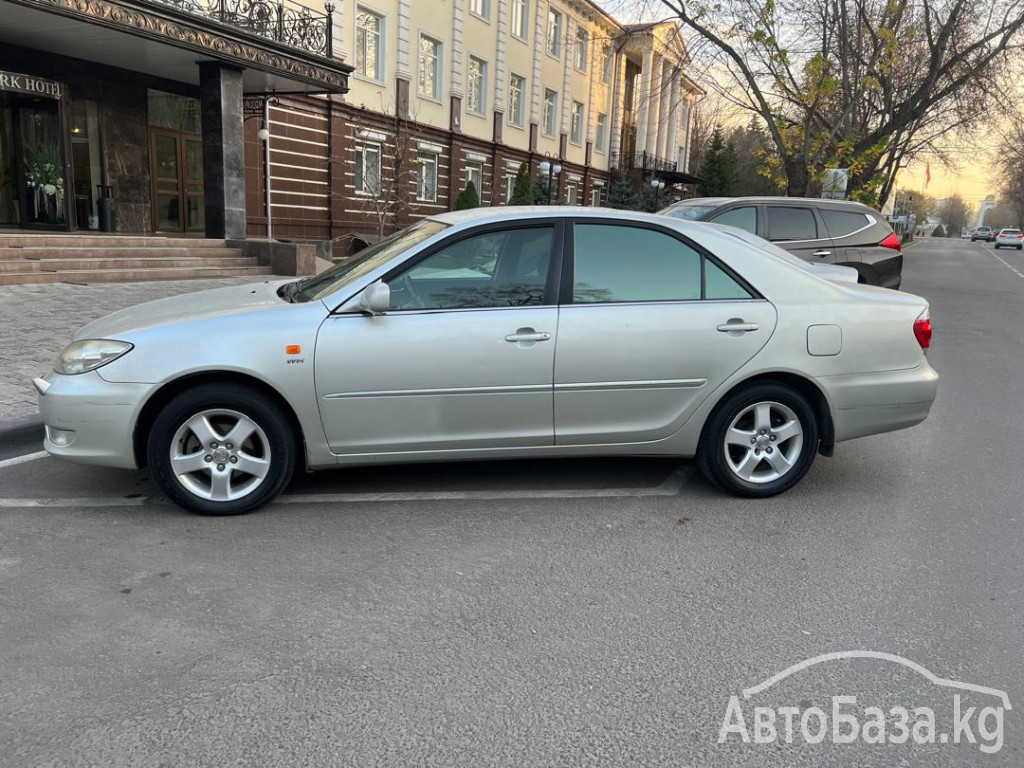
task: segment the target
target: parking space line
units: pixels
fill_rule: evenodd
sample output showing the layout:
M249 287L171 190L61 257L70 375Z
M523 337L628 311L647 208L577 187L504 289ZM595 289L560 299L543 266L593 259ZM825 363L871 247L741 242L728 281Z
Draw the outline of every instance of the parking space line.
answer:
M503 491L463 491L300 494L279 496L272 504L357 503L378 502L440 501L477 501L555 499L635 498L676 496L694 472L693 465L679 467L657 486L636 488L585 489ZM140 507L152 503L166 503L164 499L157 497L140 496L132 498L119 497L61 498L0 498L0 508Z
M45 451L41 451L33 453L15 457L8 459L0 460L0 469L10 467L44 458L50 455Z
M1018 270L1006 261L993 249L989 249L981 245L983 251L993 256L1005 266L1018 276L1024 278L1024 274Z

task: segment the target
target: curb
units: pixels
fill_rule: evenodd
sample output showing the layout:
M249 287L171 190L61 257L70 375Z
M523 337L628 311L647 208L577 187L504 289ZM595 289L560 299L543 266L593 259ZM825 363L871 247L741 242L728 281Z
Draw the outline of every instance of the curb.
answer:
M5 421L0 421L0 458L5 456L24 452L24 449L40 450L43 438L43 425L41 417L37 414L27 416Z

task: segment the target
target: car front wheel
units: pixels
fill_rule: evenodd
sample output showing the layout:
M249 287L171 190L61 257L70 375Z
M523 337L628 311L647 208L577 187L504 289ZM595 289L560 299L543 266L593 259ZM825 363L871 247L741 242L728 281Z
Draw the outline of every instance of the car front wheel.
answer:
M715 410L707 423L698 452L698 464L705 476L725 491L741 497L762 498L782 493L792 487L806 474L814 460L818 445L818 426L814 411L804 396L789 386L765 382L739 390L726 397Z
M267 503L282 491L292 476L296 461L295 434L280 405L263 393L245 386L205 384L179 394L160 411L148 437L148 458L155 482L172 501L192 512L205 515L232 515L250 512Z

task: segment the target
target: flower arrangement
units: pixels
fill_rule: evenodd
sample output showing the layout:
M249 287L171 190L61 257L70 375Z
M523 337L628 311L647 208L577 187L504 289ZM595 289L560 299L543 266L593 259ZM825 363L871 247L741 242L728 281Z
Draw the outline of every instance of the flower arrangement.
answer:
M37 154L33 162L29 163L26 173L27 186L32 193L35 219L45 218L58 221L63 219L64 207L64 170L59 151L56 147L51 146L43 149Z

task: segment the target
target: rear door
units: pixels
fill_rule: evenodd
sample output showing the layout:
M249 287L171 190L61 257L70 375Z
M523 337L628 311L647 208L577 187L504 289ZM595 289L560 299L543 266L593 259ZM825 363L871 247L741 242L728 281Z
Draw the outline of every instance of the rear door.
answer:
M567 231L554 376L555 442L559 445L606 444L653 441L670 436L680 428L709 393L756 354L771 336L776 322L775 308L703 250L675 233L652 225L580 218Z
M784 205L767 204L764 208L766 221L764 237L782 248L807 261L814 263L837 263L833 243L815 208L809 205L800 205L795 203Z
M862 261L864 248L875 248L881 239L871 236L876 220L870 219L865 212L841 210L822 207L819 212L828 234L831 238L837 263L856 263Z

